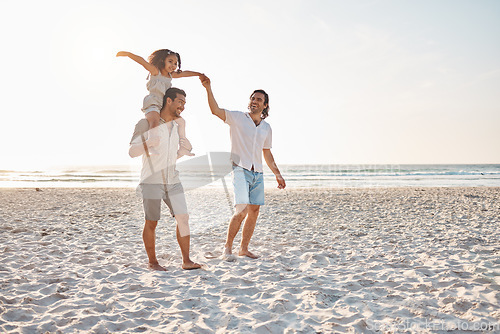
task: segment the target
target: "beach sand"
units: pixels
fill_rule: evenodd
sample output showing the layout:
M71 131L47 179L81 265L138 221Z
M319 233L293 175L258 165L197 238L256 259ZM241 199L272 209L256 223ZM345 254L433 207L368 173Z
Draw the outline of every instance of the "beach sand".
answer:
M422 188L368 189L343 189L267 190L267 206L262 208L250 249L262 257L256 260L238 257L236 262L222 261L220 257L231 212L224 191L216 189L198 189L187 193L191 219L191 259L204 264L203 270L185 271L181 269L180 252L175 239L175 225L165 209L157 230L157 256L168 272L147 270L147 260L142 241L143 214L141 201L131 189L0 189L0 332L18 333L132 332L165 333L182 332L205 333L269 333L402 332L457 333L500 332L500 188ZM234 244L240 241L241 231Z

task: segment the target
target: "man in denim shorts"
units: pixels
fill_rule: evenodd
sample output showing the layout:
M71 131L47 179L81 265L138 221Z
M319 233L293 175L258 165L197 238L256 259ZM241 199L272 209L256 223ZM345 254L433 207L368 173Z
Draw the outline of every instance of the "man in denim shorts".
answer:
M166 91L163 102L163 107L160 112L160 125L155 129L159 136L148 137L149 124L145 118L137 123L130 145L129 154L132 157L142 156L142 168L139 189L142 195L145 214L145 224L143 232L143 240L149 260L149 268L156 270L167 270L158 263L155 252L155 230L160 216L162 199L169 208L177 223L177 240L181 249L183 263L182 269L198 269L200 265L191 261L189 256L190 240L189 218L183 188L179 178L179 172L175 169L180 140L176 120L184 109L186 95L183 90L172 87ZM148 150L152 145L158 149L158 154L150 155Z
M284 189L286 185L275 162L271 152L272 136L271 126L264 120L268 115L269 107L269 98L266 92L262 90L256 90L251 94L248 108L250 112L230 111L219 108L212 91L210 79L203 75L200 79L207 92L208 102L212 113L230 126L231 148L231 158L233 165L233 181L236 212L231 219L228 230L224 253L223 255L226 260L233 261L232 248L234 239L237 234L244 219L245 219L239 253L240 256L246 256L254 259L259 257L248 250L249 243L254 231L259 213L260 206L264 204L264 190L262 156L263 154L267 164L276 177L279 189Z

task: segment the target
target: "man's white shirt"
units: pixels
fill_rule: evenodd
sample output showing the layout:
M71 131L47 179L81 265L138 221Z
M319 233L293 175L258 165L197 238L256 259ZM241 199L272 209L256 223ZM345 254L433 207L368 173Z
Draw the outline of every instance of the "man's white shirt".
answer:
M231 150L231 159L233 163L248 170L253 170L257 172L263 172L262 153L262 149L271 149L272 145L272 133L271 126L263 119L257 127L248 112L230 111L224 109L226 118L225 123L230 126Z
M160 138L160 144L156 147L159 154L148 157L144 154L142 156L142 165L140 183L157 184L174 184L180 182L179 173L176 169L177 152L179 147L179 143L178 126L176 122L172 121L172 127L169 132L169 124L160 118L160 125L155 129ZM136 144L141 143L141 134L147 140L150 133L149 125L147 119L142 119L136 125L134 133L132 137L131 144ZM154 171L151 171L151 166L153 167Z

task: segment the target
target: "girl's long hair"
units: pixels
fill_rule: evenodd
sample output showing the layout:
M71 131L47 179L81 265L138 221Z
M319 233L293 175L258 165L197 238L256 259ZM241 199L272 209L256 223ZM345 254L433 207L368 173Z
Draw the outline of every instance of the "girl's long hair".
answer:
M165 60L167 56L172 55L172 54L177 56L178 61L178 70L182 69L181 68L181 60L180 55L176 52L172 51L168 49L161 49L153 52L148 58L148 62L153 65L160 70L164 68L165 66Z

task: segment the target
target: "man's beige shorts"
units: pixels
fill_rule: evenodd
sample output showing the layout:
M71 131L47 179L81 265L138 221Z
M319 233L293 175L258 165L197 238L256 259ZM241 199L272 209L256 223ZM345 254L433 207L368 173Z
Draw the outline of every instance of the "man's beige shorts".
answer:
M173 217L174 215L187 214L188 212L183 188L181 183L177 183L169 185L159 184L140 184L139 189L142 196L145 215L145 220L157 221L160 219L161 213L161 201L163 200L168 207Z

